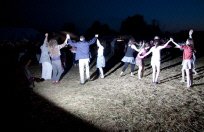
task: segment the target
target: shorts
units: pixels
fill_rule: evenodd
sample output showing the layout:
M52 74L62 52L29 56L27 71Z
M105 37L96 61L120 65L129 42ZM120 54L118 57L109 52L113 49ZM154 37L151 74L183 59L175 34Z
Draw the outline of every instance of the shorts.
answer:
M151 60L151 66L160 66L160 60L156 60L155 62L155 60Z
M182 69L192 69L193 67L193 65L192 60L183 60L182 65Z

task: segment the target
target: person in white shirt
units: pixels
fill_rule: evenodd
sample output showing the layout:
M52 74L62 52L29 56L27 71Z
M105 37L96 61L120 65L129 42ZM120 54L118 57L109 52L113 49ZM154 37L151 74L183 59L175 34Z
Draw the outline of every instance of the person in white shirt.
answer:
M172 38L163 45L159 45L159 37L157 36L155 36L154 41L154 46L145 54L139 57L143 58L151 53L152 53L151 61L151 65L153 70L152 77L152 82L156 84L158 83L158 79L160 72L160 63L161 57L160 53L161 55L161 50L165 48L169 43L169 42L173 40Z

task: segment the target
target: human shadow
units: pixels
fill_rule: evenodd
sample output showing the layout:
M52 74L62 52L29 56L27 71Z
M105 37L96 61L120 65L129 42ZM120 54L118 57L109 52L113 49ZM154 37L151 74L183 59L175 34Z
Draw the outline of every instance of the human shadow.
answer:
M25 76L23 71L19 71L14 74L16 75L11 78L14 83L8 83L12 80L7 80L8 86L12 88L6 90L10 91L8 96L7 94L7 98L6 102L7 106L5 106L6 110L4 114L7 115L5 121L4 119L5 126L9 126L11 127L6 127L6 130L13 130L13 126L15 126L15 130L26 131L60 131L94 131L92 132L98 131L102 131L98 128L84 120L72 114L64 109L57 106L42 96L34 92L33 90L26 81L27 81L24 76Z
M197 84L193 84L193 87L198 86L204 85L204 83L201 83Z
M181 65L181 62L177 62L177 63L171 65L161 68L161 70L165 70L176 66L179 65Z
M72 62L73 58L73 54L71 52L67 52L66 54L66 58L65 63L63 66L62 64L64 71L61 76L60 79L60 80L70 71L73 66L73 60Z
M33 92L30 93L31 99L31 111L28 113L30 113L25 121L25 124L27 125L22 125L23 128L23 126L27 127L25 129L37 131L100 131L100 129L82 119L79 118L69 112L64 110L64 109L58 107L54 104L50 102L43 97Z
M104 69L104 74L107 76L111 75L113 73L123 65L124 64L119 62L122 62L121 61L121 60L123 56L119 54L118 55L114 55L111 57L110 58L106 63L106 67ZM116 68L115 66L118 64L119 63L121 64L119 64ZM114 70L113 67L115 67Z
M93 81L99 78L99 74L100 76L98 68L91 74L90 79Z
M114 55L110 57L106 62L106 64L104 68L103 67L104 73L104 77L108 76L113 73L123 65L123 63L120 63L122 56L120 55ZM90 75L91 80L94 80L98 78L100 74L98 68L92 73L91 77ZM119 62L120 64L117 66L116 66ZM116 68L113 68L114 67Z
M204 66L200 66L202 67L196 68L196 70L198 74L197 73L196 78L195 76L193 80L198 80L204 77ZM168 77L160 81L160 83L164 83L172 80L178 79L182 77L181 73L180 73L178 74L177 74L173 76Z
M173 76L168 77L162 80L160 80L160 84L170 81L181 78L181 73L177 74Z
M92 69L95 65L96 67L96 59L91 59L90 62L90 69Z

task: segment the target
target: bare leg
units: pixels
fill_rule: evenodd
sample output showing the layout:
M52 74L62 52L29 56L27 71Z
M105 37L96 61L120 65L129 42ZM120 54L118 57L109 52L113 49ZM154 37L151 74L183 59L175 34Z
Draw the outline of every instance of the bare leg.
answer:
M156 67L157 69L155 82L157 83L158 82L158 78L160 73L160 65L157 65Z
M138 73L138 79L141 79L143 75L143 66L139 66Z
M187 81L187 86L188 88L192 85L191 84L190 71L189 69L188 69L184 70L186 71Z
M152 80L154 84L155 80L156 68L155 66L152 66L153 71L152 75L152 79L154 80Z
M103 70L102 68L99 68L100 74L102 79L103 77L104 79L104 75Z
M182 78L180 82L185 82L185 71L182 67L181 73L182 71Z
M141 77L143 77L144 73L144 66L142 66Z

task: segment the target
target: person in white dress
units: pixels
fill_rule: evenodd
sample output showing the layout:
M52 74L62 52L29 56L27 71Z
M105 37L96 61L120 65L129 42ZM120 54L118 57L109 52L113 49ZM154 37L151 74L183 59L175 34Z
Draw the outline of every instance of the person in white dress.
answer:
M100 77L103 78L104 78L104 74L103 69L105 66L105 58L103 54L104 52L104 48L101 44L99 40L97 39L98 52L96 53L98 53L97 56L97 64L96 65L99 70L100 74Z

